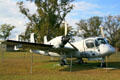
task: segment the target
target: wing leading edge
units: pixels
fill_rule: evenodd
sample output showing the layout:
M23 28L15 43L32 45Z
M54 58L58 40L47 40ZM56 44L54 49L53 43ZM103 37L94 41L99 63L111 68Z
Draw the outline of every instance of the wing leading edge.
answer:
M55 46L46 44L34 43L27 42L17 41L11 40L7 40L2 43L4 44L13 45L17 45L21 46L22 49L27 49L40 50L48 51L53 52L57 52L58 54L65 53L69 54L69 52L77 51L75 49L71 48L55 48L53 47Z

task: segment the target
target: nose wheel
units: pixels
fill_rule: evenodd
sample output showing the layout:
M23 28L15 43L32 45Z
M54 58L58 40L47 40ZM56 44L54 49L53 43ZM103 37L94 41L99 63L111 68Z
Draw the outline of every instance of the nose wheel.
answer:
M105 62L103 63L102 61L100 67L103 67L101 68L106 67L106 63Z
M101 68L107 67L106 66L105 58L102 58L100 65Z

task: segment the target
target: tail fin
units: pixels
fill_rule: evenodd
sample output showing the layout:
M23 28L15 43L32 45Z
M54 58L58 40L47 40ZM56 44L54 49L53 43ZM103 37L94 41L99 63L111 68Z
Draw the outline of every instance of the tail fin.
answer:
M16 51L20 49L16 46L18 45L15 45L14 47L14 51L15 49ZM19 39L19 35L16 36L16 41L21 41Z
M48 40L47 42L47 36L44 36L44 44L47 44Z
M16 36L16 41L19 41L19 35Z
M35 33L31 33L30 37L30 41L31 43L35 43L34 34Z

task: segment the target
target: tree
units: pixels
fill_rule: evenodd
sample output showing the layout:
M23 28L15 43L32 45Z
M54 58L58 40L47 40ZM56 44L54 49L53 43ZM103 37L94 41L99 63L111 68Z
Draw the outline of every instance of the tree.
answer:
M9 24L2 24L0 28L0 38L3 38L5 40L12 34L10 33L15 27L16 26L12 26Z
M99 27L102 21L102 18L97 16L93 16L95 17L92 17L86 20L81 20L79 21L81 22L77 23L78 27L78 32L80 32L82 33L78 35L84 37L86 37L84 38L94 36L99 36L100 35L100 31Z
M119 29L116 35L116 42L115 46L118 48L119 48L120 51L120 33L120 29Z
M37 35L38 41L39 42L43 41L43 37L46 35L47 35L49 40L50 40L52 36L53 37L58 36L53 34L56 34L56 30L58 30L59 29L62 22L65 18L68 13L72 10L73 6L74 5L70 5L70 2L74 1L72 0L27 0L25 1L30 1L34 3L36 5L37 9L37 10L35 14L30 14L29 9L24 7L24 2L18 2L19 8L20 8L20 12L24 15L29 19L29 24L32 24L30 25L32 28L34 33Z
M101 35L99 27L101 25L104 29L105 36L109 41L112 46L120 48L120 44L119 46L120 40L120 16L107 16L102 18L95 16L96 17L92 17L87 20L81 20L79 21L81 22L77 23L78 27L78 30L81 30L82 34L81 32L80 36L87 37L96 36L100 36Z
M120 16L108 16L104 18L104 22L103 26L106 33L106 36L109 40L111 45L112 44L113 46L120 47L120 46L116 44L119 43L120 39Z
M30 35L33 31L33 30L29 25L28 23L27 26L27 27L24 34L23 34L19 36L23 39L21 40L28 41L29 43L30 39ZM61 25L60 28L55 28L54 32L55 31L53 35L53 36L57 36L55 35L60 36L62 35L60 34L64 35L65 31L65 26L63 25ZM71 28L73 27L68 25L67 32L68 32L67 36L72 37L74 34L75 36L75 31L72 31L73 28ZM36 33L35 35L35 39L38 43Z

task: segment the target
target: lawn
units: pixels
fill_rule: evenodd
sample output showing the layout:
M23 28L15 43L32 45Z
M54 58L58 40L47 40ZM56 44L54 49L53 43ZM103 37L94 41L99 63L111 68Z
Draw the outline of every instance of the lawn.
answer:
M32 58L32 54L27 52L0 52L0 80L120 80L120 53L115 54L108 58L107 63L108 61L108 66L111 67L118 68L116 69L112 69L108 70L95 67L99 64L98 63L97 61L87 61L87 64L81 64L83 65L73 63L72 72L70 72L70 67L68 66L62 66L64 67L59 66L59 59L57 58L52 58L48 56L44 56L36 54L33 54L33 60Z

